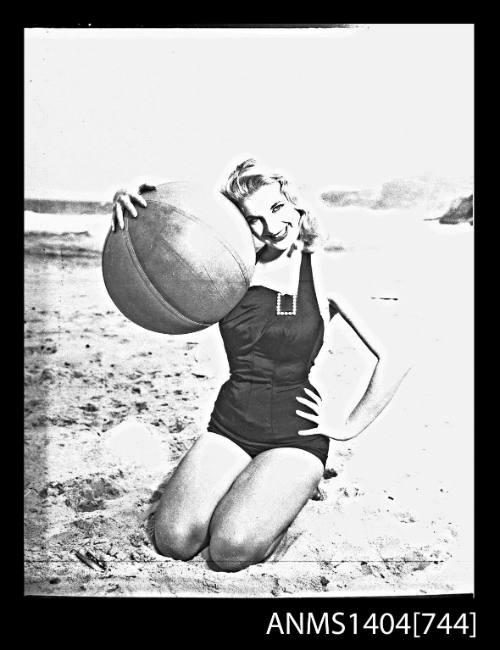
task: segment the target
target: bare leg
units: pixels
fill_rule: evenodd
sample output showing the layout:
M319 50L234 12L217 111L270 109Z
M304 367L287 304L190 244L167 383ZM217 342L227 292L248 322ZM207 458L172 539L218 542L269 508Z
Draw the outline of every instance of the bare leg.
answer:
M286 530L312 495L323 474L323 465L317 457L306 451L294 448L276 448L259 454L243 470L217 507L210 523L210 557L222 569L229 571L236 571L263 560L276 548Z
M198 553L208 542L208 531L209 523L215 508L240 473L250 461L251 457L232 441L212 432L205 432L196 442L183 458L168 483L155 513L155 540L158 552L176 559L189 559Z

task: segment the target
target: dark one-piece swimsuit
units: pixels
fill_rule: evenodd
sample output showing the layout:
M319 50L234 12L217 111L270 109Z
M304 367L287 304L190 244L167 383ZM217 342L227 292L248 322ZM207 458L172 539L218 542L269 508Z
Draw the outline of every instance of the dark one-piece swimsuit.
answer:
M309 372L323 343L324 327L314 289L310 253L302 253L296 308L296 315L277 315L277 292L264 286L252 286L233 310L218 323L229 363L230 377L221 387L209 421L208 430L229 438L253 457L266 450L283 447L290 447L303 449L315 455L325 464L328 454L329 438L320 434L300 436L297 431L315 428L315 423L296 414L297 409L313 414L311 409L295 399L300 396L310 399L303 389L307 387L317 394L317 390L308 381ZM292 296L284 295L281 300L281 311L292 311ZM330 319L336 313L330 307Z

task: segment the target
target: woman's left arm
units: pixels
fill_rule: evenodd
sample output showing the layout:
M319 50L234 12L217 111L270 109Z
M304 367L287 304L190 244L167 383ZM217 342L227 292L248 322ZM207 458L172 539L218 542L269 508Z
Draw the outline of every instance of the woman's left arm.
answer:
M365 391L340 428L332 425L332 420L322 399L309 390L304 388L310 399L297 397L298 401L308 406L317 414L314 415L297 410L298 414L316 423L318 427L298 432L302 435L323 434L336 440L348 440L355 437L368 427L391 401L403 380L413 366L409 359L408 346L400 341L401 332L393 333L398 335L390 336L387 318L381 317L380 310L375 309L372 302L367 298L356 301L356 309L341 296L330 298L338 310L339 315L354 331L376 358L376 363Z

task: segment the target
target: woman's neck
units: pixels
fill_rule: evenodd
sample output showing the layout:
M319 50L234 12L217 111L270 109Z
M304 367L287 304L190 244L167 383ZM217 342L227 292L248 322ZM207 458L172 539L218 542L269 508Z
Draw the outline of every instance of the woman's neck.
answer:
M258 262L262 264L268 263L273 261L281 257L286 251L271 248L267 246L265 246L258 252L257 257Z
M276 249L268 246L265 246L257 252L257 261L262 264L265 264L279 259L284 262L289 259L296 248L297 248L295 244L293 244L289 249L283 250Z
M300 271L300 266L301 254L289 257L286 250L282 251L274 249L268 250L262 249L262 253L257 256L257 262L252 279L251 285L258 285L266 287L282 293L293 294L297 293Z

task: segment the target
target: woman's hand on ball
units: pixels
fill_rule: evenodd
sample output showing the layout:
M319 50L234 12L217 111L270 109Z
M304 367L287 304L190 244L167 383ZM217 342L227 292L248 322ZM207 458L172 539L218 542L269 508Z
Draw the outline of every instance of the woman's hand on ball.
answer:
M122 230L124 227L124 211L128 212L132 217L136 218L138 214L134 204L135 202L145 208L147 204L144 198L138 193L130 192L124 189L120 189L115 194L113 198L112 216L111 225L113 231L115 231L117 223ZM142 185L139 191L144 190Z

